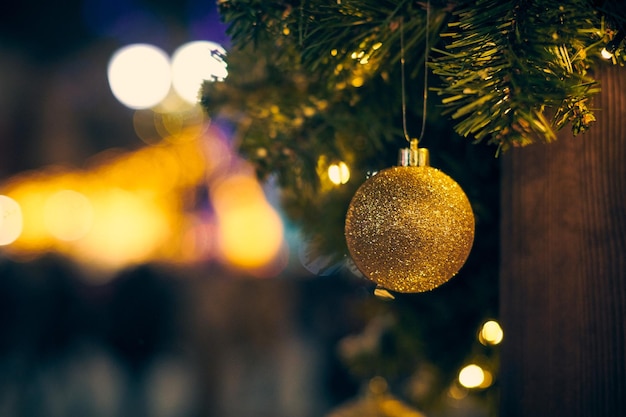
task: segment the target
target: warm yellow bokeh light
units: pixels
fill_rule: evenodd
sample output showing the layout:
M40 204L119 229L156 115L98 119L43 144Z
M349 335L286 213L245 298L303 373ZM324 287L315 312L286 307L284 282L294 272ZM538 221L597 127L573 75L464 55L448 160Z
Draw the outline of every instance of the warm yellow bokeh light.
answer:
M22 232L23 224L23 220L22 211L19 204L13 199L4 195L0 195L0 246L8 245L16 241Z
M503 338L503 331L499 323L493 320L490 320L484 323L479 333L479 341L484 345L496 345L502 342Z
M216 43L208 41L193 41L185 44L179 47L174 53L172 57L172 84L177 94L182 98L190 103L194 103L198 102L198 97L203 81L223 81L227 76L227 65L224 59L226 52L222 46Z
M481 367L475 364L470 364L461 369L458 376L459 381L461 385L467 388L477 388L481 386L485 380L485 373Z
M349 181L350 175L350 171L347 165L343 162L339 162L338 164L331 164L328 169L328 174L330 181L337 185L345 184Z
M356 88L363 86L363 85L365 81L363 77L361 76L355 76L351 81L351 85L354 87L358 87Z
M91 199L94 207L94 217L93 226L87 235L81 239L80 244L76 249L80 253L82 258L103 267L114 268L129 264L137 263L148 260L153 253L160 247L166 244L170 229L168 221L167 208L164 204L159 204L147 197L120 189L104 189L94 193Z
M271 262L278 254L281 247L282 236L282 226L280 220L274 211L268 206L261 203L238 208L219 217L219 247L225 259L236 266L244 268L259 268Z
M265 202L263 190L256 179L249 175L243 174L237 174L216 179L211 188L211 192L212 202L218 215L238 208L250 204L254 204L261 201Z
M43 209L46 199L49 195L49 184L43 182L41 176L33 175L26 176L19 181L9 187L7 194L17 202L21 210L21 215L22 221L21 232L12 246L18 250L45 250L51 245L51 239L44 222Z
M483 375L484 373L483 382L477 387L482 389L487 388L491 386L493 382L493 375L488 370L484 369L483 370Z
M188 126L183 114L182 129L168 125L176 133L165 137L160 143L131 152L108 150L93 157L85 169L78 171L57 167L20 174L2 185L2 192L8 196L0 199L0 244L11 244L10 255L34 257L53 251L61 253L84 265L105 273L95 277L110 277L109 272L135 264L157 260L182 263L216 259L256 277L274 276L287 266L287 249L284 239L284 226L278 213L268 202L263 189L254 175L253 169L234 156L216 128ZM208 187L213 211L207 211L204 205L206 196L197 194L198 187Z
M275 210L266 202L261 188L258 183L253 177L242 175L238 175L224 179L215 185L211 191L213 202L217 216L218 226L218 243L219 250L225 261L237 267L248 269L262 268L272 262L279 254L283 244L283 224Z
M120 150L108 150L93 157L85 170L70 170L56 166L20 174L1 185L3 194L0 206L0 241L2 245L11 245L10 252L13 256L35 257L51 251L59 252L82 263L104 271L111 271L134 264L158 259L179 262L183 225L187 224L188 209L196 204L194 190L206 180L207 159L216 156L207 154L202 146L212 141L206 132L190 128L182 131L174 138L166 137L162 144L127 152ZM207 257L205 252L194 256ZM193 261L193 256L185 259L189 262ZM217 167L210 172L217 174Z
M171 85L171 68L169 58L166 53L156 46L145 44L132 44L124 47L115 52L110 59L108 67L108 81L113 94L121 103L130 108L137 109L149 108L157 105L167 96Z
M59 240L66 241L74 241L80 239L88 233L93 224L93 208L91 203L85 195L73 190L60 190L49 197L46 201L44 207L44 222L49 233Z

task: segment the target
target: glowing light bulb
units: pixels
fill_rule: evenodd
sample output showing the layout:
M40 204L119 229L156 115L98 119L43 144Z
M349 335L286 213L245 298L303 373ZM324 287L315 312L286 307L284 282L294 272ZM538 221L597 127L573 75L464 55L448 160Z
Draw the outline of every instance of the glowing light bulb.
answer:
M339 162L338 164L331 164L328 169L328 174L330 181L337 185L345 184L349 181L350 175L350 171L347 165L343 162Z
M461 385L467 388L476 388L480 387L483 383L485 379L485 374L482 368L475 364L470 364L461 369L458 376L459 381Z
M149 108L157 105L167 96L171 85L171 71L169 58L165 52L155 46L147 44L133 44L124 47L115 52L110 59L108 67L108 80L112 93L121 103L130 108L137 109Z
M607 59L611 59L626 36L626 31L620 29L614 36L612 40L606 44L606 46L602 49L601 54L602 58Z
M222 46L216 43L208 41L194 41L180 46L174 53L172 57L172 84L177 94L185 100L191 103L196 103L203 81L222 81L228 76L227 65L224 59L226 52Z
M479 333L479 341L484 345L496 345L500 343L503 339L503 331L498 322L490 320L484 323Z

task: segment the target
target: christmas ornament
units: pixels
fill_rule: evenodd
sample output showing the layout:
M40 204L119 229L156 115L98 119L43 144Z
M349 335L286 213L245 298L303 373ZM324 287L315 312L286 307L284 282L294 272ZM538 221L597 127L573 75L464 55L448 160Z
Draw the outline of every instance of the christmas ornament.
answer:
M417 146L417 140L411 140L411 148L401 150L400 166L382 170L362 184L353 197L348 208L345 225L345 236L350 254L359 269L368 279L389 290L405 293L423 292L431 290L446 282L458 272L465 262L472 247L474 235L474 217L470 203L460 186L451 178L439 170L429 166L428 150Z

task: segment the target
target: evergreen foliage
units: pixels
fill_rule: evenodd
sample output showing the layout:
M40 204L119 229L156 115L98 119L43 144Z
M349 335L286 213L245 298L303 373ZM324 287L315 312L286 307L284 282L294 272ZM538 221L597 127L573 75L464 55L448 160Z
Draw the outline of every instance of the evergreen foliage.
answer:
M378 304L371 313L374 317L387 313L391 318L376 348L345 359L355 375L364 378L379 375L406 382L423 364L434 364L438 370L437 390L425 402L437 403L469 351L476 349L473 331L484 318L497 316L499 237L499 166L493 147L473 145L480 140L495 145L498 150L555 140L555 131L569 124L576 134L585 131L593 121L591 98L600 88L592 77L598 51L624 27L623 7L613 1L566 0L557 4L548 0L431 0L428 24L425 1L395 0L220 0L218 4L233 44L228 53L229 75L225 83L205 83L201 102L214 121L233 124L238 148L252 163L262 179L274 178L281 189L284 210L303 232L313 253L334 255L329 268L341 263L346 251L343 230L346 209L355 191L370 173L396 164L398 148L405 147L401 95L406 94L408 131L416 133L426 112L426 136L419 141L431 150L431 164L457 180L471 200L476 219L476 236L471 254L458 276L437 290L426 294L397 294L395 302ZM343 186L333 186L325 172L330 162L345 161L351 169L351 180ZM428 29L428 85L437 93L422 107L426 30ZM401 35L405 42L406 92L401 87ZM624 63L624 55L619 49L612 63Z
M477 0L455 1L431 0L427 23L426 2L406 0L286 0L267 2L259 0L222 0L217 3L233 43L227 58L230 74L225 83L205 83L201 101L213 119L226 119L236 127L237 148L252 162L261 178L275 177L283 192L283 205L288 215L327 253L345 254L344 240L336 238L342 230L343 217L352 194L369 173L395 164L398 147L406 146L402 138L401 94L406 93L408 131L417 132L425 111L428 116L425 143L433 156L433 167L439 161L455 165L449 130L450 118L457 134L471 139L470 143L484 141L497 145L498 150L555 140L555 132L569 123L575 134L586 131L594 120L590 99L601 88L592 77L599 50L625 25L624 12L616 1L567 0L556 5L551 0ZM333 187L325 175L327 165L341 159L349 164L353 180L343 187ZM431 96L426 110L422 106L426 30L429 41L429 87L439 94ZM401 92L401 35L403 39L407 84ZM619 48L614 63L623 63L624 55ZM460 182L460 175L446 171Z
M588 70L603 43L602 18L585 0L568 0L555 7L547 2L522 0L478 0L464 3L453 12L454 20L449 24L450 32L442 33L444 39L450 39L438 59L433 62L433 72L441 77L442 85L438 89L447 113L459 121L455 128L460 135L473 138L478 141L487 138L505 150L511 146L522 146L536 142L549 142L556 139L555 132L571 121L574 134L584 132L595 119L588 106L590 97L600 90ZM549 112L555 113L551 121L545 114Z

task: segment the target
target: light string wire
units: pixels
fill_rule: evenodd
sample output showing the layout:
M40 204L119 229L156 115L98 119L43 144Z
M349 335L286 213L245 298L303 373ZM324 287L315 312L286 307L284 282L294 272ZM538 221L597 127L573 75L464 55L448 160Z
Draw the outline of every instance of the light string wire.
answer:
M425 40L424 61L423 103L422 125L418 141L422 139L425 132L427 107L428 93L428 69L429 47L429 32L430 10L430 1L427 1L426 8ZM401 69L401 85L402 115L403 131L405 139L410 143L411 139L408 134L406 119L406 92L405 69L404 31L403 26L404 19L403 17L400 23Z

